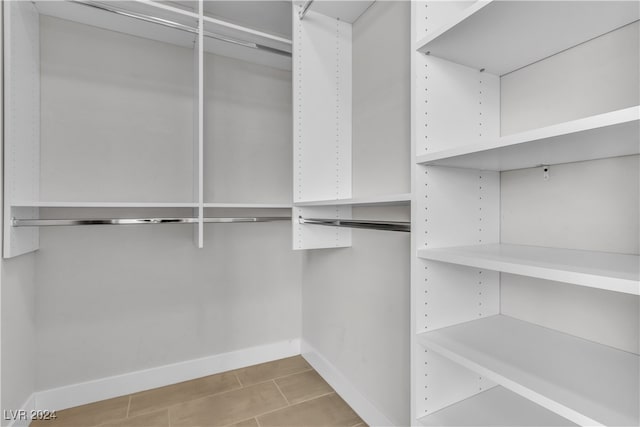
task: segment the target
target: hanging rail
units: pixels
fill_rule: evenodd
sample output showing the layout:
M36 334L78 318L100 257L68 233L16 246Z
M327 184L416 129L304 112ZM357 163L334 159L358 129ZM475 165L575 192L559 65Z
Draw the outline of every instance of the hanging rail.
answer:
M196 34L198 33L198 29L187 25L162 18L157 17L136 12L129 11L110 5L105 5L100 3L96 3L92 1L78 0L68 0L72 3L95 8L100 10L143 21L161 25L171 28ZM252 42L248 42L219 34L203 30L203 35L206 37L233 44L245 47L264 51L280 55L291 57L291 53L287 51L259 44Z
M299 224L307 224L339 227L356 228L403 232L411 232L411 222L393 221L356 220L350 219L329 219L307 218L299 217Z
M304 4L302 8L299 12L299 19L301 20L303 19L314 0L307 0Z
M12 226L17 227L65 226L92 225L129 225L152 224L197 224L199 219L190 217L188 218L137 218L133 219L123 218L93 219L22 219L12 218ZM229 218L215 217L203 218L203 223L248 223L280 221L290 220L290 217L233 217Z

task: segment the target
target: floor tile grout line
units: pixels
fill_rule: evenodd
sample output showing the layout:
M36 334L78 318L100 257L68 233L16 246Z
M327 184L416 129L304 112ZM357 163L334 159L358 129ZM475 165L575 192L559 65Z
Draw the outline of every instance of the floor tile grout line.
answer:
M334 392L336 391L332 389L332 391L319 395L303 400L302 400L291 405L292 406L293 406L311 401L317 399L333 394L336 394L337 396L337 392Z
M292 407L294 407L300 404L312 401L313 400L332 394L338 394L334 391L318 396L299 402L296 403L289 406L286 406L268 411L263 413L257 414L255 417L259 424L258 416L259 417L269 415L276 412Z
M168 406L167 411L168 423L168 427L171 427L171 420L170 409Z
M255 420L257 425L259 426L257 427L261 427L261 425L257 417L258 416L254 417L254 421Z
M244 386L236 372L233 372L234 375L240 386L240 388L244 388Z
M261 384L266 383L273 380L277 380L304 373L305 373L312 371L316 371L312 368L309 368L302 371L295 372L280 376L267 379L263 380L253 383L245 385L246 387Z
M129 418L129 413L131 404L132 396L133 395L129 395L127 409L125 418Z
M272 381L276 388L280 394L284 399L288 406L291 406L291 404L288 399L284 394L275 380L274 378Z

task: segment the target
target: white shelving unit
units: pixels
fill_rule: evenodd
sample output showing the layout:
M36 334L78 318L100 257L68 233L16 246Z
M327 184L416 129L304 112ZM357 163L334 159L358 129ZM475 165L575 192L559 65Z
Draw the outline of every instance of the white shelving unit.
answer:
M557 281L636 295L640 295L640 257L636 255L619 254L577 250L549 248L503 244L423 249L418 250L419 258L508 273Z
M424 425L633 425L639 424L639 355L552 329L537 324L502 315L504 277L525 276L528 285L532 280L550 280L549 285L572 288L572 292L588 292L586 288L617 292L621 298L636 298L640 293L640 259L637 253L611 253L597 250L579 250L567 240L566 247L537 247L501 242L503 218L513 212L503 212L501 197L502 172L545 166L639 155L640 151L640 109L638 100L611 102L604 90L586 94L592 104L588 113L566 111L577 106L567 102L563 117L510 134L501 134L510 104L505 102L504 81L522 71L539 86L539 92L548 96L546 81L551 65L561 63L572 72L589 74L575 65L572 50L610 34L634 34L640 14L639 3L594 1L522 2L496 1L456 2L426 1L413 3L412 120L414 159L412 221L413 226L412 293L412 422ZM520 119L540 113L533 108L517 112ZM540 170L540 182L553 187L553 177L547 182ZM544 108L543 95L536 98L536 108ZM570 56L566 63L551 60ZM532 75L542 69L548 74Z
M302 224L294 219L300 217L313 218L352 219L352 207L363 206L389 206L410 204L412 194L384 194L365 197L355 197L352 193L352 44L352 23L374 2L313 2L302 20L298 16L304 2L293 2L293 35L294 145L293 244L294 249L334 248L352 246L351 230L337 227L320 227Z
M438 353L522 396L580 425L635 425L638 417L640 358L636 355L504 316L498 315L422 334L417 337L421 345Z
M10 218L38 219L41 208L190 208L199 220L194 229L195 244L200 248L204 246L203 217L205 208L291 209L291 203L282 203L282 198L276 203L253 203L249 200L238 203L207 203L204 196L205 178L204 150L205 102L204 95L205 53L211 53L284 70L291 70L291 40L286 38L205 15L203 1L170 3L138 0L117 2L63 1L7 2L5 17L5 72L6 128L5 147L9 155L5 156L4 247L3 256L8 258L39 249L39 233L37 227L13 228ZM123 196L113 193L101 200L98 188L94 201L88 197L61 196L61 201L42 199L40 192L41 167L40 160L40 41L39 36L40 16L49 16L77 23L191 49L194 56L185 63L192 67L193 111L188 127L193 123L192 141L177 140L163 143L175 151L178 146L193 159L192 164L175 172L182 180L191 181L191 190L177 196L166 197L161 190L152 194L144 189L154 188L152 181L141 179L136 168L144 169L153 156L138 156L124 165L113 165L110 170L133 175L126 185L136 189ZM161 138L166 134L157 129L157 123L143 124L159 134ZM116 186L125 179L112 183L105 177L105 185Z

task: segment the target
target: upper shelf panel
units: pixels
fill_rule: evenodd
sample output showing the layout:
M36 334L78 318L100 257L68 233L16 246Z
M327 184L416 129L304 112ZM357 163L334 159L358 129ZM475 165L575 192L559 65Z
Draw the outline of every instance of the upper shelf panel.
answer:
M295 207L323 206L337 206L341 205L356 206L377 206L406 205L410 204L411 198L411 193L403 193L397 194L365 197L345 199L322 200L314 201L296 202Z
M51 16L114 31L163 42L185 47L193 48L196 40L195 32L186 30L186 28L194 29L198 27L198 15L163 3L135 1L116 1L104 3L89 1L35 1L36 6L40 14ZM171 27L142 19L141 16L151 16L177 25Z
M314 0L309 8L309 10L349 23L353 23L375 2L368 0ZM303 0L294 0L294 5L302 6L307 2Z
M418 156L416 160L419 164L446 166L485 170L502 171L532 167L638 154L640 150L640 107L636 106L620 110L511 135Z
M634 1L495 1L479 1L463 11L451 22L429 33L417 43L417 50L460 64L479 69L483 69L495 75L503 75L589 40L640 19L640 3Z

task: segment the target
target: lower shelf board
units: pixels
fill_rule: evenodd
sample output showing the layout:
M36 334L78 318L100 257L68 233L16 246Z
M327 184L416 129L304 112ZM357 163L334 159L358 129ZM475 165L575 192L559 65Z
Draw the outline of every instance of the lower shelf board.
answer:
M638 426L640 421L639 402L640 356L506 316L496 315L420 334L416 338L421 345L538 404L580 425L593 425Z
M417 420L421 425L428 426L537 426L576 426L572 422L500 386L496 386Z

